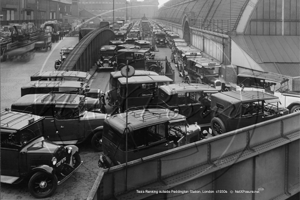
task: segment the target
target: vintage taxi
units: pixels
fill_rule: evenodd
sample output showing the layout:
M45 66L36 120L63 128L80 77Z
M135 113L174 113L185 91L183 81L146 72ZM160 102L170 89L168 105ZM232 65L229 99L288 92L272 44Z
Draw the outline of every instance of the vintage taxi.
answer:
M118 112L122 112L129 108L136 107L146 107L153 104L157 104L158 95L157 94L158 86L166 84L170 84L173 80L166 76L160 75L156 76L152 76L133 76L127 79L124 77L118 79L117 88L117 99L112 101L118 101L114 104L118 107ZM127 82L128 84L128 97L126 94ZM127 98L128 106L126 104L126 100Z
M106 96L109 105L115 105L117 97L117 92L118 78L119 78L123 77L120 71L110 72L110 77L108 87L108 91L106 92ZM151 71L139 70L135 70L134 76L145 76L149 75L151 76L155 76L160 75L155 72Z
M37 198L42 198L50 196L55 192L57 185L61 185L65 181L79 168L82 163L79 153L79 148L73 145L60 146L49 141L42 136L44 131L43 122L43 117L30 114L8 111L1 111L1 183L10 184L17 184L24 180L28 182L28 189L32 195Z
M100 48L100 58L97 62L99 69L112 69L117 66L116 65L117 46L115 45L105 45Z
M145 70L145 60L147 59L146 56L150 51L149 50L141 49L121 49L119 50L118 51L117 58L118 68L119 70L128 63L128 64L132 66L136 69L143 70Z
M182 115L186 116L188 123L191 124L197 122L199 126L200 126L202 130L208 130L210 127L211 116L210 99L211 94L217 93L218 90L208 85L200 84L193 84L182 83L178 84L171 84L167 85L159 86L158 93L158 104L171 110L176 110Z
M225 92L217 93L211 95L211 103L212 115L211 126L213 135L218 135L227 132L268 120L276 118L289 113L289 110L285 108L279 107L279 98L273 95L266 93L258 91L229 91Z
M189 125L187 124L184 116L167 109L151 109L147 109L128 111L128 121L130 122L126 128L126 114L123 113L110 116L104 121L103 144L103 153L101 153L98 163L99 167L106 168L121 164L148 156L187 144L200 140L200 127L194 124Z
M219 77L219 73L221 65L220 63L208 58L202 57L189 57L191 58L187 58L187 65L185 66L185 70L183 76L186 82L189 83L193 82L207 84L212 86L221 91L222 89L222 82Z
M106 114L87 111L85 100L83 96L75 94L57 94L51 93L49 94L35 94L23 96L11 105L11 110L21 112L29 113L46 117L45 118L44 123L45 129L44 136L48 139L58 144L76 144L81 143L87 140L91 140L92 148L97 151L101 151L101 142L103 123Z

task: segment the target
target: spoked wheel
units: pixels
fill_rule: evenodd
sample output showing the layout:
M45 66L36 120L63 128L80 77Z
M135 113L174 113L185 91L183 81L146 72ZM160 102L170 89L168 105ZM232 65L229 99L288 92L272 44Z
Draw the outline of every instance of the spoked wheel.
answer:
M292 107L290 111L292 113L296 112L300 112L300 105L296 105Z
M97 131L93 136L91 140L92 147L95 151L99 152L102 151L102 131Z
M58 182L56 175L43 172L36 172L31 178L28 184L28 188L30 192L34 197L39 198L44 198L49 196L53 194L56 189L57 185L57 180Z
M212 133L214 136L219 135L220 135L226 132L226 129L224 124L221 119L217 118L218 117L214 117L211 122Z

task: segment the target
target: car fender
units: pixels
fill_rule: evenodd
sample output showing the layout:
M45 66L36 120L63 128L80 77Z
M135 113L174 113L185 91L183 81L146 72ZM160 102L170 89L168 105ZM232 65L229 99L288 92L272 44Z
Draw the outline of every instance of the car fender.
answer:
M41 165L39 166L38 166L34 168L33 168L32 172L34 172L34 173L39 171L48 173L49 174L53 174L54 170L53 167L51 167L47 165Z
M77 152L79 152L79 148L77 146L73 145L67 145L66 147L65 145L65 150L67 147L71 147L72 149L72 155L73 155Z
M99 131L103 130L103 126L99 126L97 127L93 130L92 134L97 133L95 132Z
M296 105L300 105L300 101L296 101L294 102L290 103L292 104L286 105L289 110L294 106Z

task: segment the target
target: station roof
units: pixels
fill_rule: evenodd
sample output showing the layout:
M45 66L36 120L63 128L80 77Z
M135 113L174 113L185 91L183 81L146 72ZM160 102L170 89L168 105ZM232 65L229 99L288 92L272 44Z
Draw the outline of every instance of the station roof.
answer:
M130 131L132 131L163 123L175 121L183 121L186 119L185 116L179 114L167 109L148 109L144 110L139 110L129 111L128 114L128 127ZM126 127L126 122L125 115L126 114L123 113L119 114L113 115L107 118L106 117L106 122L120 133L124 133L124 131Z
M232 37L232 40L250 57L261 67L263 71L267 72L271 72L288 76L300 76L300 58L299 54L300 50L300 36L271 36L243 35Z
M233 30L239 18L244 11L245 4L247 4L249 0L222 0L214 1L202 0L192 1L174 0L170 0L163 5L158 11L158 19L168 20L174 23L181 24L183 19L186 14L191 15L195 20L195 26L201 28L209 30L214 30L218 29L218 32L226 32L229 30Z
M133 76L129 78L128 79L128 84L135 84L152 83L165 83L174 81L170 78L166 76L162 76L160 75L158 76ZM124 77L118 79L121 84L124 85L126 84L126 78Z
M218 92L218 89L211 87L211 86L198 83L196 84L197 83L193 84L182 83L178 84L171 84L167 85L159 86L159 88L169 95L180 93L195 92L202 92L202 91L206 93L214 93Z

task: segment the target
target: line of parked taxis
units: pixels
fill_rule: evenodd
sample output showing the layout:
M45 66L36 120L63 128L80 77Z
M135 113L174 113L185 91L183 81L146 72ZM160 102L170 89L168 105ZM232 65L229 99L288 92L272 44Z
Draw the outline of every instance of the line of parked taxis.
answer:
M208 137L207 133L212 131L212 135L217 135L256 123L275 118L288 113L287 109L278 107L279 101L277 97L262 92L248 91L230 91L222 92L211 86L199 83L183 83L173 84L173 80L163 75L143 70L136 70L135 75L126 79L117 71L110 73L109 90L105 93L88 87L89 75L82 72L42 72L34 76L40 76L21 88L22 97L12 104L11 109L1 112L1 182L10 184L17 183L23 180L28 180L28 188L32 195L39 198L50 196L56 188L75 172L82 163L80 157L78 148L74 145L87 140L91 140L91 146L97 151L102 151L98 161L99 167L106 168L183 145L198 141ZM110 116L104 111L109 110ZM106 100L109 104L104 106Z
M55 192L57 185L62 184L66 180L79 168L82 163L79 153L79 148L74 145L90 139L92 147L99 152L99 142L97 134L102 134L103 124L106 114L101 111L101 101L104 96L100 90L89 88L88 83L90 77L89 73L73 71L48 71L46 72L39 72L31 76L31 81L21 88L21 97L11 105L11 110L7 109L1 112L1 183L16 184L22 181L28 181L28 189L33 196L37 198L41 198L50 196Z

